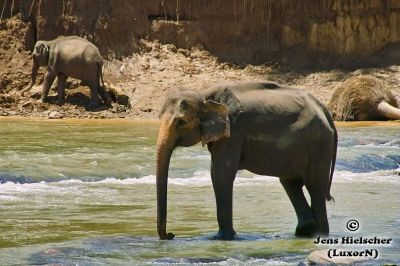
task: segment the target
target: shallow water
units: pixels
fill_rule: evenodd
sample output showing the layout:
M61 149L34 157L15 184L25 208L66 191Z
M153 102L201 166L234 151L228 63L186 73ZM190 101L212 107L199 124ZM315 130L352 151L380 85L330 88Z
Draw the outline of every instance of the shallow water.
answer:
M234 199L234 226L242 240L228 242L207 240L217 229L214 197L208 169L210 160L209 152L200 145L176 150L171 161L169 185L168 231L176 234L175 241L159 241L156 233L155 162L155 146L158 129L156 123L124 121L90 121L0 120L0 265L53 264L80 265L131 264L296 265L304 260L311 251L331 247L313 244L314 239L295 238L293 234L296 223L295 213L277 178L260 176L241 170L235 182ZM379 250L380 262L391 262L400 263L400 195L400 124L365 125L358 123L355 127L339 126L339 145L337 165L332 188L336 204L328 204L331 238L346 236L389 237L394 240L391 246L371 246ZM358 219L361 228L353 233L345 229L348 219ZM358 251L366 246L351 246ZM349 248L337 244L335 248Z

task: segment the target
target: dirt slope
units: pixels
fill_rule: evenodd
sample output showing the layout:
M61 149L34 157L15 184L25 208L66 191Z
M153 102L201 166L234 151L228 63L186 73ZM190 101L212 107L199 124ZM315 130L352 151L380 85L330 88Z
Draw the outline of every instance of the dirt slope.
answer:
M138 39L159 40L163 43L171 43L181 48L189 49L196 46L203 48L223 60L238 63L262 64L268 61L276 61L302 65L348 65L355 61L367 63L384 63L388 61L400 62L400 54L397 46L400 42L400 0L365 0L361 1L335 0L210 0L116 0L99 1L90 0L0 0L0 8L3 20L19 13L24 21L30 21L34 27L34 39L52 39L60 35L77 35L85 37L97 45L104 55L120 57L129 55L138 50ZM374 54L379 56L370 57Z
M0 0L0 115L46 116L61 117L132 117L155 118L166 93L174 88L187 86L200 89L210 84L224 80L270 80L301 87L312 92L324 102L328 103L334 87L351 75L370 74L385 82L394 93L399 90L400 40L400 0L383 1L373 0L360 1L328 0L321 1L269 0L234 0L230 1L214 0L189 1L163 0L118 0L100 1L95 4L93 0ZM38 84L24 98L17 93L29 82L31 61L29 53L37 39L51 39L57 36L72 34L85 37L97 45L105 58L104 71L106 83L119 102L111 109L95 112L85 112L84 107L89 100L88 88L80 85L78 81L70 80L67 105L60 107L55 104L55 91L51 93L50 104L37 104L43 73L38 78Z

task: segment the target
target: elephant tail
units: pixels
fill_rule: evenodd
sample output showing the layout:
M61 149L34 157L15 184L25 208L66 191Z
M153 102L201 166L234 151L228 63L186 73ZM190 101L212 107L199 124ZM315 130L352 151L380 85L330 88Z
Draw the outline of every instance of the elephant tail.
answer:
M321 106L323 110L331 128L333 130L334 136L334 141L332 158L331 163L329 181L327 192L327 196L326 197L327 201L331 201L331 200L335 201L333 197L331 196L330 191L333 178L336 161L337 155L338 139L338 135L337 130L332 117L328 109L322 104L321 105Z
M334 145L333 149L334 149L332 157L330 173L329 182L327 193L327 200L329 201L333 200L335 202L334 198L331 196L330 191L333 178L334 171L335 167L337 154L338 138L337 130L333 122L330 121L331 126L334 132ZM329 113L330 120L332 119Z
M334 135L333 151L332 156L330 168L329 181L326 196L326 200L329 201L333 200L335 203L335 200L331 194L330 193L334 172L336 161L337 155L338 139L338 135L336 127L334 123L334 121L331 114L325 105L323 104L314 96L310 94L317 104L322 110L329 124L329 125L333 131Z
M103 64L101 61L97 63L98 68L98 72L100 85L101 86L104 88L105 88L102 70Z

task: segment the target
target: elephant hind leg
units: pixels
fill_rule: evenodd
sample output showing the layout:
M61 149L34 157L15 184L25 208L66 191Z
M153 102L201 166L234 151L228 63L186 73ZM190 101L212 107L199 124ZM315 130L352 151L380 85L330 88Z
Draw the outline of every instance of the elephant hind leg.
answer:
M61 73L60 73L57 78L58 80L57 90L58 92L58 103L59 105L63 105L65 102L65 91L66 81L68 77L65 74Z
M295 232L296 236L312 236L316 228L316 222L312 211L305 197L302 189L303 183L301 179L280 178L280 181L284 188L295 210L297 216L298 222Z
M111 106L112 100L105 89L104 86L99 85L98 89L99 93L99 94L104 102L106 106Z
M89 84L91 96L91 100L87 107L87 109L91 109L98 108L100 106L100 102L101 102L99 97L98 84Z
M329 225L327 216L326 201L326 191L325 186L322 187L315 182L305 186L309 192L311 199L311 209L314 215L316 222L316 229L315 234L321 236L329 234ZM327 179L327 177L323 177L318 180Z
M325 138L321 138L319 144L312 146L313 149L310 151L309 166L307 176L303 181L309 193L311 200L311 209L314 215L316 222L316 230L315 235L323 236L329 234L329 225L327 215L326 201L331 198L330 193L331 180L330 178L332 157L334 156L333 146L334 140L333 134L329 131L319 133Z

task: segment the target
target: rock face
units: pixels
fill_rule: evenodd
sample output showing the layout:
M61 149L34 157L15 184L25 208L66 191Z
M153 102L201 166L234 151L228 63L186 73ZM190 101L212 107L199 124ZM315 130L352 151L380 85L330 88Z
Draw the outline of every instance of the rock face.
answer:
M172 43L181 48L202 47L222 59L239 63L262 63L272 60L302 64L336 64L347 63L351 60L365 60L379 63L389 60L400 62L400 0L371 0L359 1L337 0L310 1L286 0L169 0L111 0L94 2L90 0L0 0L0 9L4 8L3 19L21 11L24 20L31 22L34 27L34 39L52 39L60 35L79 35L87 38L98 46L103 54L119 57L128 55L138 49L137 42L138 38L157 39L165 43ZM370 54L379 54L371 59Z
M387 118L382 115L378 110L378 105L382 102L386 102L394 107L399 107L395 97L382 82L375 78L365 75L351 77L337 87L328 105L328 108L332 115L334 120L341 121L368 120L386 120Z

